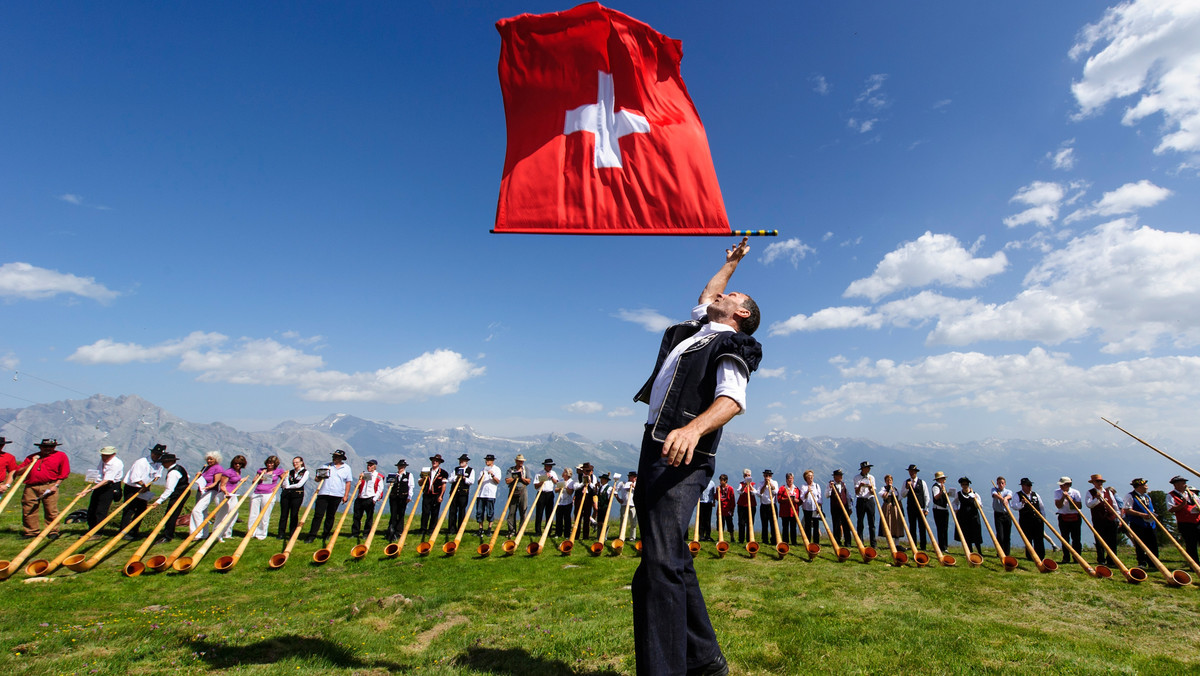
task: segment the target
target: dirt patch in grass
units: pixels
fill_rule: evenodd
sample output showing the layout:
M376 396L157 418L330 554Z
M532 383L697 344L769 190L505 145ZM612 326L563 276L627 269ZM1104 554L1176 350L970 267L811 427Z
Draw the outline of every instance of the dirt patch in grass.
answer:
M465 616L457 615L452 615L428 630L417 635L411 644L403 648L406 652L415 653L424 652L436 638L448 630L458 625L466 623L468 620Z

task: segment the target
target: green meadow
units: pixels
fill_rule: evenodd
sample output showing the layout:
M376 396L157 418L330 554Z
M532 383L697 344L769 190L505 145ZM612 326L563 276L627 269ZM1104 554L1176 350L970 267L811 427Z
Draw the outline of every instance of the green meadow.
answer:
M418 556L412 538L398 559L382 559L382 538L361 561L349 557L354 541L344 534L324 566L310 562L319 544L299 544L285 567L269 571L267 559L282 548L279 540L253 541L238 565L225 574L213 570L214 561L237 547L236 537L214 548L193 572L124 577L120 570L139 542L122 543L107 559L86 574L61 568L44 580L32 580L20 572L0 583L0 666L6 674L147 674L210 671L262 674L300 673L359 674L633 674L629 583L638 560L631 546L621 555L591 556L582 545L566 557L550 547L538 556L475 555L479 539L468 535L457 555ZM886 548L878 560L865 565L857 555L839 564L826 547L813 562L795 550L781 559L766 548L752 559L737 544L721 559L709 542L695 560L710 612L734 674L813 673L1183 673L1200 671L1200 588L1169 588L1155 570L1141 585L1090 578L1075 564L1044 575L1022 558L1020 570L1006 573L994 555L979 568L951 567L889 566ZM25 546L18 529L19 511L11 505L0 519L0 559L9 559ZM61 539L42 548L39 556L50 559L84 529L68 525ZM1173 570L1184 566L1173 551L1164 559ZM1121 549L1121 557L1132 563L1132 551Z

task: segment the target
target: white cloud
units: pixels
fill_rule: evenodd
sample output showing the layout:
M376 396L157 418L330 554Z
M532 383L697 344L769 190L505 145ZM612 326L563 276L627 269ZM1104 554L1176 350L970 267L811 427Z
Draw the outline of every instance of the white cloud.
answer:
M823 75L817 74L810 77L810 80L813 84L813 91L823 96L828 94L831 90L831 86Z
M873 118L865 120L859 120L853 117L848 120L848 127L859 133L865 133L870 132L878 121L878 118Z
M888 104L888 100L885 94L882 90L884 83L889 76L886 74L874 74L868 77L863 90L856 99L855 103L859 105L864 105L870 108L879 109L886 107Z
M85 207L103 211L109 210L109 207L101 205L90 204L86 203L83 197L79 195L67 193L58 196L58 199L71 205Z
M943 99L934 103L931 107L935 110L941 109L948 106L952 103L952 99Z
M647 309L641 309L633 310L621 309L613 316L621 320L641 325L648 331L656 333L661 332L677 322L653 310Z
M989 355L977 352L949 352L902 363L886 359L874 360L862 359L839 369L845 382L834 388L815 388L806 403L810 408L803 419L813 421L866 412L936 417L948 412L977 410L994 414L1006 414L1035 429L1063 426L1095 426L1099 412L1140 407L1148 412L1168 407L1175 409L1153 414L1170 418L1179 410L1194 410L1200 390L1200 356L1171 356L1101 364L1086 368L1072 365L1067 355L1034 348L1025 354Z
M897 249L885 255L872 276L851 282L843 295L847 297L866 297L874 301L901 289L924 286L937 283L954 287L967 288L977 286L986 278L1004 271L1009 263L1002 250L987 258L977 258L960 244L956 237L946 234L934 234L928 231L915 241L907 242Z
M773 414L764 419L764 424L773 428L785 428L788 421L786 417L780 414Z
M1051 161L1053 168L1063 170L1069 170L1073 168L1076 160L1073 145L1076 139L1070 139L1059 146L1057 150L1051 153L1047 153L1046 158Z
M834 235L835 234L831 231L827 231L822 237L822 241L827 241L831 239Z
M627 407L619 407L606 412L607 417L628 417L634 415L635 411L631 408Z
M1003 221L1005 225L1011 228L1031 223L1041 227L1047 227L1057 220L1061 205L1066 193L1065 187L1059 183L1035 181L1021 188L1009 201L1027 204L1029 208L1015 215L1007 217Z
M1125 110L1121 123L1131 126L1150 116L1161 113L1164 119L1163 134L1155 153L1200 151L1200 38L1200 4L1192 0L1134 0L1109 8L1099 22L1085 26L1069 53L1075 61L1100 46L1100 50L1087 58L1081 79L1072 84L1072 91L1079 106L1078 118L1099 112L1109 101L1142 94L1136 104Z
M784 321L771 324L768 335L775 336L788 335L795 332L851 328L855 327L880 328L883 323L883 317L870 312L870 308L859 306L843 306L822 309L810 316L799 314Z
M789 261L794 267L798 267L799 261L803 259L810 254L815 254L816 250L812 247L803 243L800 239L793 238L768 245L764 251L762 259L764 264L770 264L779 259Z
M755 376L759 378L777 378L782 379L786 377L787 367L778 367L780 368L768 369L760 368L755 372Z
M604 408L602 404L598 402L581 400L563 406L563 409L571 413L584 414L592 414L601 412Z
M9 370L15 370L19 365L19 360L12 351L0 356L0 367Z
M121 343L105 339L78 348L68 359L82 364L125 364L135 362L155 362L178 358L180 370L199 373L197 380L204 382L224 382L237 384L296 387L303 398L316 401L373 401L396 402L455 393L466 380L484 375L485 369L472 363L458 353L443 349L427 352L401 365L351 374L326 369L323 358L269 339L240 339L231 350L220 349L230 339L219 333L194 332L183 339L172 340L148 347L132 343Z
M48 298L61 294L72 294L103 302L111 300L120 294L96 282L94 278L78 276L38 267L22 262L14 262L0 265L0 297L19 298L34 300Z
M1106 216L1121 215L1133 213L1142 208L1148 208L1161 202L1172 194L1170 190L1157 186L1146 179L1135 183L1128 183L1111 192L1107 192L1089 207L1075 211L1064 219L1064 223L1071 223L1093 215Z

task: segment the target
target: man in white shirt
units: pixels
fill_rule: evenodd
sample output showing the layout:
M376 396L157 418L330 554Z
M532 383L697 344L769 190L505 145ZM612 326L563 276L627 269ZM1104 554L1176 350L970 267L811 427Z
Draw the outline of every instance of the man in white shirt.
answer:
M123 509L120 527L122 530L149 507L149 502L154 496L148 487L161 476L160 460L167 447L162 444L155 444L148 457L141 457L133 462L123 481L123 499L127 501L136 494L136 498ZM139 540L140 521L125 535L124 540Z
M396 463L397 472L395 476L396 484L392 489L389 500L391 512L387 532L387 538L389 542L395 542L399 537L403 529L405 515L409 502L413 499L415 485L414 476L411 472L407 471L408 461L403 459Z
M559 475L554 471L555 463L552 458L546 458L543 462L543 470L534 477L534 489L537 496L534 507L535 532L542 532L543 519L548 521L555 506L555 487L559 480Z
M333 453L331 462L318 469L318 473L325 469L329 475L318 491L314 509L314 515L309 532L303 540L307 543L313 543L323 523L322 538L327 541L332 533L336 513L340 506L349 502L351 497L354 483L354 476L350 468L345 462L347 457L345 451L338 449Z
M456 533L463 521L469 519L467 512L470 498L471 488L476 482L476 471L468 465L470 459L467 453L463 453L459 458L459 465L454 470L451 477L457 487L447 514L447 528L449 532Z
M383 475L377 471L377 462L374 458L366 462L366 469L359 477L359 487L353 505L353 516L351 536L357 538L363 536L371 527L377 503L382 499L386 484ZM360 520L365 515L365 528L360 527Z
M1059 531L1065 543L1069 542L1076 552L1081 551L1081 539L1082 517L1076 510L1072 508L1066 498L1068 495L1077 506L1083 503L1082 493L1072 488L1072 480L1065 476L1058 481L1059 487L1054 494L1054 500L1058 517ZM1072 558L1067 549L1064 545L1062 555L1062 564L1070 563Z
M917 542L909 543L914 549L918 548L923 551L927 548L927 533L920 516L928 516L931 505L931 494L928 483L918 477L919 469L915 464L910 464L907 469L909 477L901 488L900 497L905 500L905 509L910 531Z
M638 474L636 470L627 473L628 481L624 482L618 482L616 492L618 502L621 506L623 521L625 518L623 513L628 512L627 529L627 539L637 539L637 509L634 494Z
M857 512L857 518L856 529L860 539L864 538L863 526L864 516L868 524L870 545L873 549L876 545L876 511L873 499L873 492L876 486L874 477L870 473L870 469L874 466L863 460L860 464L860 473L854 477L855 508Z
M165 474L165 489L154 504L155 508L164 504L173 505L188 488L189 480L187 470L178 464L176 456L170 453L163 453L160 457L160 464ZM183 499L165 518L164 526L155 544L165 544L171 542L175 536L176 521L187 501Z
M484 459L485 466L480 472L479 481L481 481L476 507L476 520L479 527L478 536L490 535L494 526L495 516L495 504L498 488L501 482L502 475L499 467L495 466L495 455L487 454ZM483 524L487 522L486 531Z
M105 446L99 450L100 459L96 470L100 476L91 492L87 513L87 521L89 529L93 527L108 515L113 501L120 491L121 481L124 474L124 463L116 456L117 450L114 446ZM99 539L104 536L97 534L92 539Z
M779 485L773 478L773 469L763 469L763 485L758 489L760 519L762 524L762 544L776 545L778 541L778 535L776 531L772 511L775 507Z

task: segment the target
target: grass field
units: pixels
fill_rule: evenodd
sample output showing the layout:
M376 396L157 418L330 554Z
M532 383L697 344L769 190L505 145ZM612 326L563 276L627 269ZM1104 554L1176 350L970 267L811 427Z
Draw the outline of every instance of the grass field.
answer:
M458 555L417 557L412 540L399 559L383 560L381 539L362 561L349 558L353 540L343 536L330 562L320 567L309 562L316 545L299 545L285 568L271 572L265 563L280 547L278 540L254 541L239 564L227 574L213 571L213 561L236 548L236 540L217 546L194 572L123 577L119 571L138 543L125 543L91 572L56 571L47 582L26 582L22 572L0 583L0 666L6 674L146 674L213 670L243 673L472 674L621 674L634 672L629 583L637 562L630 546L623 555L592 557L580 546L568 557L550 549L538 556L475 556L476 538L467 537ZM713 621L734 674L801 673L1198 673L1200 664L1200 588L1168 588L1156 572L1142 585L1089 578L1074 564L1043 575L1022 559L1022 569L1006 574L993 556L980 567L891 567L880 560L836 562L825 548L815 561L791 554L781 560L765 549L753 560L736 547L722 560L708 544L695 561ZM0 558L9 559L25 545L18 532L19 511L10 507L0 520ZM42 550L51 557L71 541L71 526L61 539ZM1177 552L1165 557L1171 569L1183 567Z

